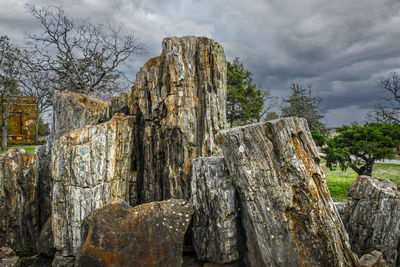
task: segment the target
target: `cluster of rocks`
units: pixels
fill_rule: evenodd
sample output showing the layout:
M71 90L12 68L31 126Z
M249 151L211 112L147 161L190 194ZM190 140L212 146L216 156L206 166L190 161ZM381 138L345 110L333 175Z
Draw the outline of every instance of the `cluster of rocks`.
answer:
M21 150L13 150L0 157L0 211L5 215L0 220L0 246L19 247L37 246L40 253L54 258L52 266L182 266L183 246L193 246L198 266L213 264L221 266L363 266L399 266L399 194L390 183L361 176L351 188L349 201L343 208L343 220L330 196L321 167L318 153L305 120L293 117L225 130L226 74L226 60L221 46L208 38L184 37L163 39L161 56L149 60L138 73L131 93L114 98L110 104L85 95L70 93L59 94L55 100L53 132L46 146L40 147L33 156Z

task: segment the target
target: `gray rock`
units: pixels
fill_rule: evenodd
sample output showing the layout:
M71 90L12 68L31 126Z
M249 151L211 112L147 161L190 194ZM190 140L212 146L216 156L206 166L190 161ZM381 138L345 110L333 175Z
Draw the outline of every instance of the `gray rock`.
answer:
M235 201L235 190L229 179L229 174L225 165L224 158L220 157L211 157L194 159L192 163L191 200L195 208L195 213L193 218L192 233L192 239L196 252L197 256L200 260L223 264L238 260L239 256L237 245L237 227L237 215Z
M84 219L90 212L107 204L118 198L129 201L129 186L131 175L132 134L133 118L116 113L110 121L93 126L88 126L69 132L54 142L52 153L52 175L53 179L52 202L52 226L54 237L54 245L57 250L56 260L68 259L76 254L82 242L81 226ZM56 261L54 265L60 264Z
M226 62L222 46L208 38L184 37L182 38L165 38L162 43L162 55L149 60L138 72L132 92L131 114L136 117L134 160L135 171L137 171L138 197L140 203L173 198L190 199L191 162L194 158L210 156L218 151L214 136L218 131L224 128L226 121L225 111L226 101Z
M346 204L347 203L339 202L334 202L334 205L340 216L342 217L344 213L344 208Z
M383 260L383 256L382 252L375 250L370 253L371 254L366 254L361 257L359 262L359 266L362 267L386 267L388 266L384 259Z
M241 211L240 214L246 241L245 261L247 266L353 266L357 264L358 259L351 250L343 224L335 208L327 187L323 172L319 164L320 159L305 119L292 117L220 131L216 138L221 145L226 163L233 182L238 192Z
M390 266L400 266L399 248L400 240L400 192L397 191L397 185L388 180L364 176L359 176L349 189L348 196L348 201L345 207L344 212L343 220L349 236L352 249L359 256L369 253L374 250L378 250L382 252L384 258Z
M40 230L38 202L38 159L36 155L27 153L24 149L12 149L0 156L0 246L7 246L15 248L28 247L32 247L36 246L36 241Z
M184 236L189 224L194 210L192 204L183 200L170 199L170 200L159 202L154 202L133 207L122 201L116 201L102 208L95 210L85 219L88 229L87 237L77 258L75 266L79 267L98 266L133 266L137 267L158 266L182 266L182 255Z

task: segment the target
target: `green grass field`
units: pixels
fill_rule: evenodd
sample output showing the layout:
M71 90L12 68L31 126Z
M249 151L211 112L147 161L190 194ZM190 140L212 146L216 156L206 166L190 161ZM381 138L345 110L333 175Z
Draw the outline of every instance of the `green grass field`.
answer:
M344 202L347 201L347 194L349 186L352 184L357 177L357 174L350 168L343 172L338 167L334 170L330 171L328 168L324 167L324 171L326 175L327 183L329 189L331 193L332 197L335 201L340 201ZM377 163L374 167L373 176L380 178L388 179L400 186L400 165L394 164L389 164Z

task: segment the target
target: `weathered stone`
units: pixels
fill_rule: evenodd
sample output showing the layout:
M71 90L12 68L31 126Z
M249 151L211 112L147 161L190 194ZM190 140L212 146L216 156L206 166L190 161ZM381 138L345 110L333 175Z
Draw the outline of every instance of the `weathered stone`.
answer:
M225 165L224 158L220 157L211 157L194 159L192 163L191 199L196 211L193 218L192 233L192 239L196 252L197 256L200 260L209 261L222 264L232 262L238 260L239 254L237 248L237 215L235 203L235 190L229 179L229 174Z
M64 93L60 93L56 95L54 103L54 128L52 132L52 138L54 140L72 130L81 128L87 125L93 125L104 122L110 119L110 106L105 102L101 101L93 96L89 96L77 93L66 92Z
M0 258L0 267L20 267L21 265L21 261L19 257L15 256L9 256L11 257Z
M54 247L53 234L52 228L52 223L51 216L47 221L42 228L38 241L38 253L51 257L54 256L54 255L56 251Z
M38 195L40 218L40 224L42 228L51 215L51 197L52 181L50 167L51 158L50 153L50 143L43 145L39 146L35 149L35 153L38 158L39 177L38 186Z
M131 113L136 117L135 143L134 154L136 158L134 164L137 172L138 198L141 203L172 198L180 198L189 199L190 194L191 163L194 158L210 156L218 151L214 135L225 126L226 120L225 112L226 94L226 62L222 46L207 38L185 37L181 38L165 38L162 43L162 55L149 60L138 73L132 91Z
M228 169L239 196L241 222L244 230L247 249L245 253L246 266L354 266L358 260L355 254L351 251L343 224L335 208L326 184L323 171L319 165L319 159L318 152L310 133L305 119L292 117L220 131L217 136L217 140L221 145Z
M341 202L334 202L334 205L336 209L341 217L343 216L344 212L345 203Z
M343 221L349 235L352 249L359 256L369 253L374 250L378 250L382 252L384 258L390 266L400 266L400 204L400 192L397 191L397 185L387 180L365 176L359 176L349 189L348 196L348 201L345 207L344 212Z
M0 156L0 246L6 245L14 248L27 247L34 247L37 238L39 234L39 216L37 192L38 186L38 156L27 153L24 149L13 149Z
M0 259L2 259L6 257L9 257L16 256L15 252L10 248L8 247L1 247L0 250Z
M112 97L111 102L111 106L112 114L121 113L128 115L130 114L130 108L129 106L131 102L131 94L129 93L122 93L122 94L116 97Z
M386 267L387 265L383 258L383 256L382 252L375 250L370 253L371 254L366 254L361 257L359 262L359 266L362 267Z
M84 219L90 212L107 204L118 198L129 200L129 184L131 176L132 132L133 118L116 113L110 121L93 126L89 126L69 132L54 142L52 153L52 175L53 179L52 202L52 226L54 237L54 245L57 250L56 260L64 257L64 260L75 255L82 242L81 225ZM54 265L59 264L55 261Z
M75 266L89 267L94 266L182 266L182 253L184 237L194 210L192 205L185 200L171 200L159 202L154 202L133 207L122 201L117 201L102 208L96 210L87 217L85 221L88 226L88 235L76 260Z

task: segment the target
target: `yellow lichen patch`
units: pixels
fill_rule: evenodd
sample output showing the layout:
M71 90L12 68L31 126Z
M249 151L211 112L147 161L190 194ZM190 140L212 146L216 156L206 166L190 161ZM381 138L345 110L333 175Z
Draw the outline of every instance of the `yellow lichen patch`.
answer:
M145 63L144 67L149 70L154 67L158 65L160 61L161 62L162 61L162 57L160 56L156 57L154 57L150 59Z
M291 138L292 143L294 147L295 152L297 156L301 161L305 167L306 170L309 175L311 176L314 172L315 165L316 165L314 161L304 150L299 142L299 138L296 136Z

